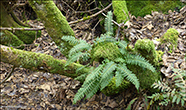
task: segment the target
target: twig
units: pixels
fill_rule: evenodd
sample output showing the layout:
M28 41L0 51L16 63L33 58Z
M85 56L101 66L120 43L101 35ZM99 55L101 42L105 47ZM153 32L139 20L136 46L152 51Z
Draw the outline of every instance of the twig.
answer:
M11 71L12 72L9 72L6 78L1 82L0 83L1 84L2 84L10 77L13 72L15 68L14 64Z
M12 31L19 30L31 31L35 31L42 30L44 29L44 27L38 28L14 28L4 27L0 27L0 30L7 30L11 31L14 30Z
M79 20L69 22L69 26L71 24L77 23L81 21L83 21L89 19L98 15L107 9L113 4L111 2L109 5L102 10L88 17L85 18L87 19L81 18L83 19L77 19Z

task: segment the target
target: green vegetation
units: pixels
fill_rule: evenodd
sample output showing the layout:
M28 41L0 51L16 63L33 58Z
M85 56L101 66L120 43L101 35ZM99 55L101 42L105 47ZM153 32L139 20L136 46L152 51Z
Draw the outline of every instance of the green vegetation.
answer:
M152 85L153 88L157 88L162 91L160 93L156 93L152 94L152 96L147 97L151 99L151 100L149 104L148 109L150 108L150 104L151 106L155 101L159 101L159 105L168 105L170 102L178 104L181 103L181 106L184 106L185 105L186 97L185 92L186 94L186 79L184 77L186 76L186 72L185 70L175 69L173 68L174 73L173 80L164 82L160 82L160 81L157 82Z
M86 95L86 98L89 98L93 96L98 90L102 91L102 89L104 93L108 95L118 93L120 89L121 90L125 88L131 83L128 82L131 82L136 88L138 90L140 86L138 79L135 74L133 74L131 70L129 70L127 66L130 65L135 65L139 67L140 68L147 69L153 72L155 72L155 68L142 57L138 55L137 54L127 50L127 43L124 41L116 41L113 37L109 36L112 35L110 31L106 33L97 38L92 45L88 44L86 41L80 40L75 39L73 36L64 36L61 38L71 44L72 44L76 45L69 51L69 58L66 65L68 65L74 61L78 61L80 60L87 61L92 59L96 59L100 64L89 73L88 74L86 73L78 77L80 80L85 80L81 88L79 89L74 98L74 102L72 103L75 103ZM108 12L107 16L108 20L106 20L107 24L105 29L108 31L109 30L108 28L113 26L107 25L112 22L110 18L112 14L109 14L112 12ZM91 52L104 53L104 55L102 54L101 58L95 58L94 54ZM101 52L94 51L94 50L98 45L100 49L102 45L103 48L99 50ZM108 49L116 49L113 54L110 50ZM120 54L114 54L116 50ZM115 56L107 56L108 54L113 55L117 55ZM126 79L129 81L124 81L122 80ZM85 78L84 79L80 79L80 77ZM111 87L105 88L108 86L113 86Z
M178 43L177 45L178 37L179 34L177 30L173 28L169 28L167 31L160 39L161 44L165 44L169 45L169 49L171 49L168 51L172 52L175 48L176 50Z
M124 0L112 0L112 4L114 12L113 10L113 12L116 17L117 21L116 19L117 23L119 23L126 22L128 17L128 10L126 5L126 1Z
M128 11L130 11L131 14L137 16L142 16L142 17L148 14L151 14L151 10L156 11L163 12L165 15L171 8L171 10L175 10L177 11L182 8L185 4L181 3L180 0L166 0L162 1L148 0L126 0Z

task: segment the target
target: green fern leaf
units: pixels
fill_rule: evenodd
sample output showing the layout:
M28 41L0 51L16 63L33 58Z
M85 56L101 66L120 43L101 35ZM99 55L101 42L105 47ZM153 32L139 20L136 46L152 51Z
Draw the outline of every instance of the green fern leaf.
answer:
M83 43L85 42L78 44L72 48L69 52L69 57L73 55L75 53L80 51L87 50L88 51L91 47L91 45L87 43Z
M101 85L101 89L100 90L104 89L109 83L113 77L113 72L116 68L116 64L115 63L111 61L112 62L107 63L103 70L103 72L101 74L101 80L100 81Z
M133 73L127 68L125 64L119 64L117 68L117 71L121 73L123 77L127 77L125 78L132 83L132 85L133 83L138 90L139 88L139 83L138 79L135 74L131 74Z
M118 86L122 83L123 79L122 74L118 71L117 70L115 74L117 75L115 75L116 81L116 87L120 87Z
M98 76L99 78L103 69L104 65L100 65L92 71L87 77L84 83L86 83L93 79L97 78Z
M61 39L68 42L72 45L76 45L81 42L73 36L63 36Z
M87 93L87 98L91 97L92 96L98 91L99 87L99 82L100 78L98 77L96 78L95 78L91 80L90 80L86 83L84 82L82 86L75 95L74 97L73 104L75 104L78 100L82 99Z
M112 12L110 10L107 14L107 15L105 19L105 30L110 33L113 33L113 28L112 24L113 26L112 19Z
M150 71L155 72L155 68L149 63L145 60L146 59L138 55L137 55L131 59L126 59L126 62L129 64L134 64L147 69L152 70Z
M89 57L89 53L85 53L79 52L70 57L69 58L66 63L65 66L69 65L70 64L75 61L77 61L80 57L84 57L85 59L85 57ZM89 58L87 58L87 59L88 59Z
M103 36L101 37L97 37L96 39L96 43L94 44L97 44L107 42L112 42L113 43L117 41L112 37L110 36Z

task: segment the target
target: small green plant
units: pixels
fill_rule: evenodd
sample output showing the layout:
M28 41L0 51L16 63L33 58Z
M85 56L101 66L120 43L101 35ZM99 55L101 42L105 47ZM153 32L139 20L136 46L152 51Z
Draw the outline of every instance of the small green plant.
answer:
M93 69L90 73L86 73L76 78L76 79L80 80L84 80L84 82L82 86L75 95L73 103L75 103L86 95L86 98L89 98L93 96L98 90L102 91L106 86L108 86L112 79L113 78L115 78L115 81L116 87L119 87L125 78L126 79L130 82L135 85L136 89L138 90L140 85L138 79L135 74L133 74L131 70L128 69L127 65L136 65L145 69L148 69L155 73L155 68L142 57L138 55L127 50L127 44L126 42L121 40L117 40L111 36L112 34L112 21L112 16L111 12L108 12L107 17L106 23L105 24L107 32L96 39L92 45L87 43L87 42L82 40L78 40L71 36L63 36L62 39L74 45L76 45L70 50L69 54L69 58L67 61L66 65L68 65L73 62L75 61L79 61L81 59L85 61L91 60L92 57L90 53L92 52L93 48L94 48L99 45L110 43L116 47L117 47L119 53L120 54L113 59L110 59L106 57L102 57L104 58L97 67ZM103 54L110 54L104 51L105 53ZM83 79L80 78L85 78Z
M185 105L186 97L186 79L184 77L186 76L186 72L185 70L175 69L173 67L173 71L174 71L172 78L173 76L173 80L171 83L170 81L162 82L159 81L153 84L152 86L153 88L157 88L162 91L160 92L162 93L155 93L151 95L153 96L149 96L147 97L151 99L151 100L149 104L148 109L150 108L150 104L151 106L154 102L159 100L160 101L159 105L168 105L170 102L178 104L181 103L181 106L184 106Z

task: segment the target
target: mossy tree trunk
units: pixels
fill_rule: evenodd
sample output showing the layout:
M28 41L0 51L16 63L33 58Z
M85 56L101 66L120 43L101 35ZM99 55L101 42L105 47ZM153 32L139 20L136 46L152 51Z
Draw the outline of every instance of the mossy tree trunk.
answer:
M90 70L90 68L88 67L84 68L81 70L76 74L77 67L78 68L79 68L83 66L83 65L75 63L73 63L67 66L65 66L66 62L65 60L61 60L53 58L52 56L40 53L38 53L27 51L16 49L11 47L3 46L5 45L0 45L1 61L14 65L16 67L21 67L33 70L34 71L46 71L52 73L60 74L65 76L69 76L70 77L75 78L80 75L84 73L88 73Z
M13 46L19 46L19 45L24 43L29 44L31 44L35 39L35 35L36 31L24 31L26 30L21 31L16 30L13 34L11 31L1 31L6 35L3 37L1 37L1 44L3 43L5 45L9 45L9 44ZM6 1L6 3L1 1L0 4L0 10L1 8L0 13L1 13L0 22L0 26L3 27L12 27L19 28L23 28L25 27L21 26L14 21L12 17L8 14L7 10L4 5L7 3ZM41 32L40 32L37 34L38 38L41 34ZM9 42L7 42L7 41L8 38L8 41L11 41Z
M112 0L112 4L114 12L113 12L116 17L117 20L115 20L119 23L125 22L124 23L129 20L128 17L129 19L128 15L129 17L128 13L127 4L126 6L126 1L124 0Z
M48 33L52 38L58 47L59 46L62 44L62 46L63 50L61 50L62 54L64 54L66 57L68 53L68 51L73 47L66 42L61 39L62 36L67 35L71 36L75 36L73 31L72 29L69 25L66 19L62 14L58 8L56 6L54 2L50 0L48 1L34 0L36 1L30 0L29 1L29 3L38 16L42 21L43 22L46 29Z

